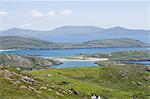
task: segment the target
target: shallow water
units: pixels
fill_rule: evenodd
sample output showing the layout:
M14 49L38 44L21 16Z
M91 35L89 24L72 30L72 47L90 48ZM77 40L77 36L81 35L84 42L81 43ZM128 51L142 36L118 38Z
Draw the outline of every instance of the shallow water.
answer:
M43 57L58 57L69 56L73 56L81 54L86 54L101 53L109 53L118 51L122 51L137 50L150 50L150 48L93 48L91 49L88 48L84 49L61 49L57 50L59 49L47 50L12 50L0 51L0 53L14 54L25 55L35 55ZM95 66L97 65L93 63L95 62L89 61L85 62L84 60L84 62L80 61L72 61L70 62L64 62L64 64L54 66L54 67L59 68L77 67L86 66Z
M81 61L70 61L66 62L62 63L64 64L59 65L55 65L54 68L66 68L77 67L86 66L87 67L92 66L96 66L98 65L93 63L95 62L87 61L88 62L84 61L85 62Z
M134 62L130 62L130 63L135 64L140 64L148 66L150 66L150 61L138 61Z

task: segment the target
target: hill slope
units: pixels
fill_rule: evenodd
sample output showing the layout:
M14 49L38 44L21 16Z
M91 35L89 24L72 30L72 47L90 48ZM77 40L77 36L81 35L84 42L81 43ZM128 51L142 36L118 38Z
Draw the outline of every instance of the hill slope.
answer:
M146 44L141 41L133 39L125 38L122 38L118 39L111 39L97 40L88 41L83 43L83 44L92 45L101 45L103 47L108 47L106 46L113 47L134 47L132 46L136 47L137 46L138 47L146 45Z
M91 99L92 94L97 94L95 95L101 96L102 99L132 99L134 95L137 99L149 99L149 84L149 77L150 75L148 69L144 66L128 65L126 66L115 66L93 67L72 68L64 69L55 69L39 70L22 72L14 69L8 68L0 67L0 85L4 85L0 87L0 97L3 99L42 99L40 98L49 99Z
M89 41L81 43L57 43L44 41L32 38L19 37L15 36L0 36L0 49L59 49L76 48L91 48L108 47L142 47L149 46L149 45L142 42L142 41L131 39L126 38L114 39L97 40Z
M14 36L0 36L0 49L4 49L2 48L7 49L13 49L13 48L15 49L19 48L26 49L33 49L31 48L35 49L42 48L40 49L45 48L50 48L53 47L54 49L56 44L52 42L48 42L33 38L29 38Z

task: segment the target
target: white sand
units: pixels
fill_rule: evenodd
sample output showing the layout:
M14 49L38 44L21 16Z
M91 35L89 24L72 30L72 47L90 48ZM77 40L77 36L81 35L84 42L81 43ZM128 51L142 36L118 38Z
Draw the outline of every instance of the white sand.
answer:
M93 62L102 61L106 61L110 59L106 58L92 58L88 57L84 59L85 58L79 57L80 58L75 57L69 58L59 57L61 58L48 58L51 59L57 60L62 62L71 61L95 61Z
M0 49L0 52L10 51L14 51L10 49L5 50Z

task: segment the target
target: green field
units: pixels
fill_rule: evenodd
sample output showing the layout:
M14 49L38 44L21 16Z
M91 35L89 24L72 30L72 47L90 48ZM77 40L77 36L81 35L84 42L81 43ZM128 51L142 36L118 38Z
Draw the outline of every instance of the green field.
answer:
M132 99L133 96L135 96L139 99L149 99L150 97L150 88L149 84L150 80L149 81L150 74L148 68L149 67L134 65L128 65L124 66L115 66L93 67L85 67L77 68L55 69L36 70L30 71L19 71L15 69L11 69L7 68L7 70L11 71L16 72L20 75L27 75L32 78L36 80L37 82L33 84L30 84L20 81L20 83L14 84L11 82L15 82L19 80L21 78L14 76L16 77L11 77L12 80L7 79L1 74L0 93L0 97L2 97L2 99L51 99L91 99L91 95L94 94L98 95L102 97L102 99ZM25 88L23 89L19 87L24 85L28 87L32 86L36 91ZM1 67L1 71L6 69L5 68Z

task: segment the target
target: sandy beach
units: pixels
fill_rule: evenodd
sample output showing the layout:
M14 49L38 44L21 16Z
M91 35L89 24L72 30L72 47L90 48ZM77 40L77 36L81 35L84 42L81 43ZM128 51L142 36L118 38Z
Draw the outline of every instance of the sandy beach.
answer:
M106 61L110 59L106 58L94 58L88 57L84 58L86 57L82 57L78 56L80 57L56 57L58 58L54 57L56 58L52 57L48 59L52 59L57 60L62 62L71 61L91 61L95 62L100 61Z
M13 50L11 49L5 49L7 50L0 49L0 52L11 51Z

